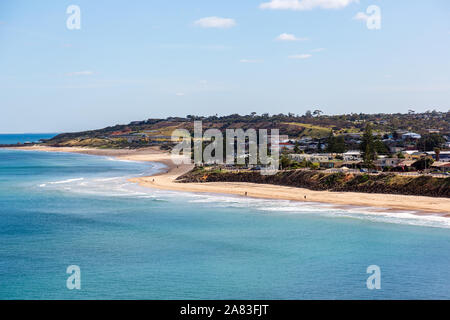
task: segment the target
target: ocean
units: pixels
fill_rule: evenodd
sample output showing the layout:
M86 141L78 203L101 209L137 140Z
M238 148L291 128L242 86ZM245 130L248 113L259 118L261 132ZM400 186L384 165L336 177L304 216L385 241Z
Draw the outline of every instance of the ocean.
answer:
M52 138L58 134L54 133L32 133L30 134L0 134L0 144L13 144L22 143L20 144L26 143L39 142L40 139L48 139Z
M127 178L154 173L164 168L161 164L119 161L112 158L77 154L0 150L0 299L391 299L450 299L450 222L446 218L417 216L407 212L376 212L367 208L336 208L330 205L253 199L222 195L182 193L147 189L128 182ZM380 268L381 290L368 290L366 282L368 277L367 268L373 264ZM69 290L66 284L68 278L67 267L74 265L80 267L80 290Z

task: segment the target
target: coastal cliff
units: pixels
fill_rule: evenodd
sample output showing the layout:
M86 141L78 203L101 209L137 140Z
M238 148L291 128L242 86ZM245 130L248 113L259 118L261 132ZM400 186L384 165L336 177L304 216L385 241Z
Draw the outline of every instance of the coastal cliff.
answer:
M411 195L450 198L450 178L438 178L430 176L402 176L391 174L369 175L364 174L328 173L313 171L291 170L293 171L281 171L274 175L265 176L257 172L244 171L240 172L218 171L220 170L211 171L200 168L195 169L179 177L176 181L181 183L228 182L241 182L276 185L303 188L318 191L355 192L387 194Z

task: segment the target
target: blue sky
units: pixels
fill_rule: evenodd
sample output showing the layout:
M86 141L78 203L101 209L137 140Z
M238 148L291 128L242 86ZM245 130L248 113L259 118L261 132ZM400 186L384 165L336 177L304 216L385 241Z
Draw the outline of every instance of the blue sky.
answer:
M447 111L450 106L450 2L446 0L417 1L401 0L242 0L165 1L80 0L1 0L0 8L0 132L55 132L84 130L155 117L242 113L303 113L307 110L319 108L327 114L359 112L406 112L411 108L417 111L433 109ZM371 4L381 8L381 30L368 30L363 14ZM68 30L66 8L75 4L81 9L81 30Z

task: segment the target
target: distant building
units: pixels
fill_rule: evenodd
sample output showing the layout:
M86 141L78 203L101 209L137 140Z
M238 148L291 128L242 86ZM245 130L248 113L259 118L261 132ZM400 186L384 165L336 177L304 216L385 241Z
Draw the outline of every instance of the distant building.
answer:
M412 166L416 161L417 160L404 160L400 162L399 162L397 166L398 167L408 168Z
M145 121L133 121L128 125L134 125L132 126L138 125L145 124Z
M360 161L362 158L362 154L360 151L356 150L351 150L343 154L342 155L344 161Z
M289 137L287 136L289 135L280 135L278 136L279 142L281 142L286 143L290 141ZM271 141L272 137L272 135L267 135L267 138L269 142ZM276 136L273 137L276 138Z
M419 159L424 156L426 155L426 154L417 150L407 150L402 152L402 154L406 157L404 158L408 160L413 159Z
M434 162L431 166L432 168L437 169L443 172L450 172L450 162L444 162L438 161L440 162Z
M400 162L401 164L402 160L403 159L393 158L382 158L384 159L379 159L374 161L375 166L379 168L383 169L387 167L397 167Z
M389 148L391 153L398 153L403 151L405 149L402 147L398 147L394 146Z
M331 156L327 154L292 154L288 157L291 159L298 162L307 161L313 162L315 163L328 162L331 160L333 160L333 156Z
M301 144L307 144L309 143L314 139L310 138L312 137L307 136L303 137L299 139L297 139L297 143L298 142Z
M441 151L439 155L439 161L442 162L450 162L450 151ZM436 160L436 153L433 151L429 151L431 152L426 152L427 155L432 156L433 159Z
M410 132L402 134L402 139L405 140L412 139L416 140L421 139L421 135L416 133Z
M280 149L283 150L287 150L291 151L294 150L295 146L294 144L287 142L280 142L279 145Z

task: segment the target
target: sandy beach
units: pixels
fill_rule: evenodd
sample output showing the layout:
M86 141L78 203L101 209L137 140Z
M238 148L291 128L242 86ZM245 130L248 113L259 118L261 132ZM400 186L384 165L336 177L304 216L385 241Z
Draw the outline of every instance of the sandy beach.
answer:
M378 194L343 192L313 191L306 189L273 185L264 185L249 183L214 182L210 183L175 183L176 178L192 169L193 165L189 164L175 165L172 161L171 153L161 151L158 147L153 147L135 150L119 149L97 149L64 147L58 148L54 147L34 146L18 148L22 150L29 150L55 152L67 152L116 157L125 160L159 162L167 166L165 171L154 176L134 178L129 180L142 186L166 190L188 192L205 193L228 194L242 196L247 192L247 196L256 198L327 203L339 206L350 206L371 207L380 210L396 210L415 211L419 214L438 214L443 216L450 217L450 198L440 198L386 194Z

